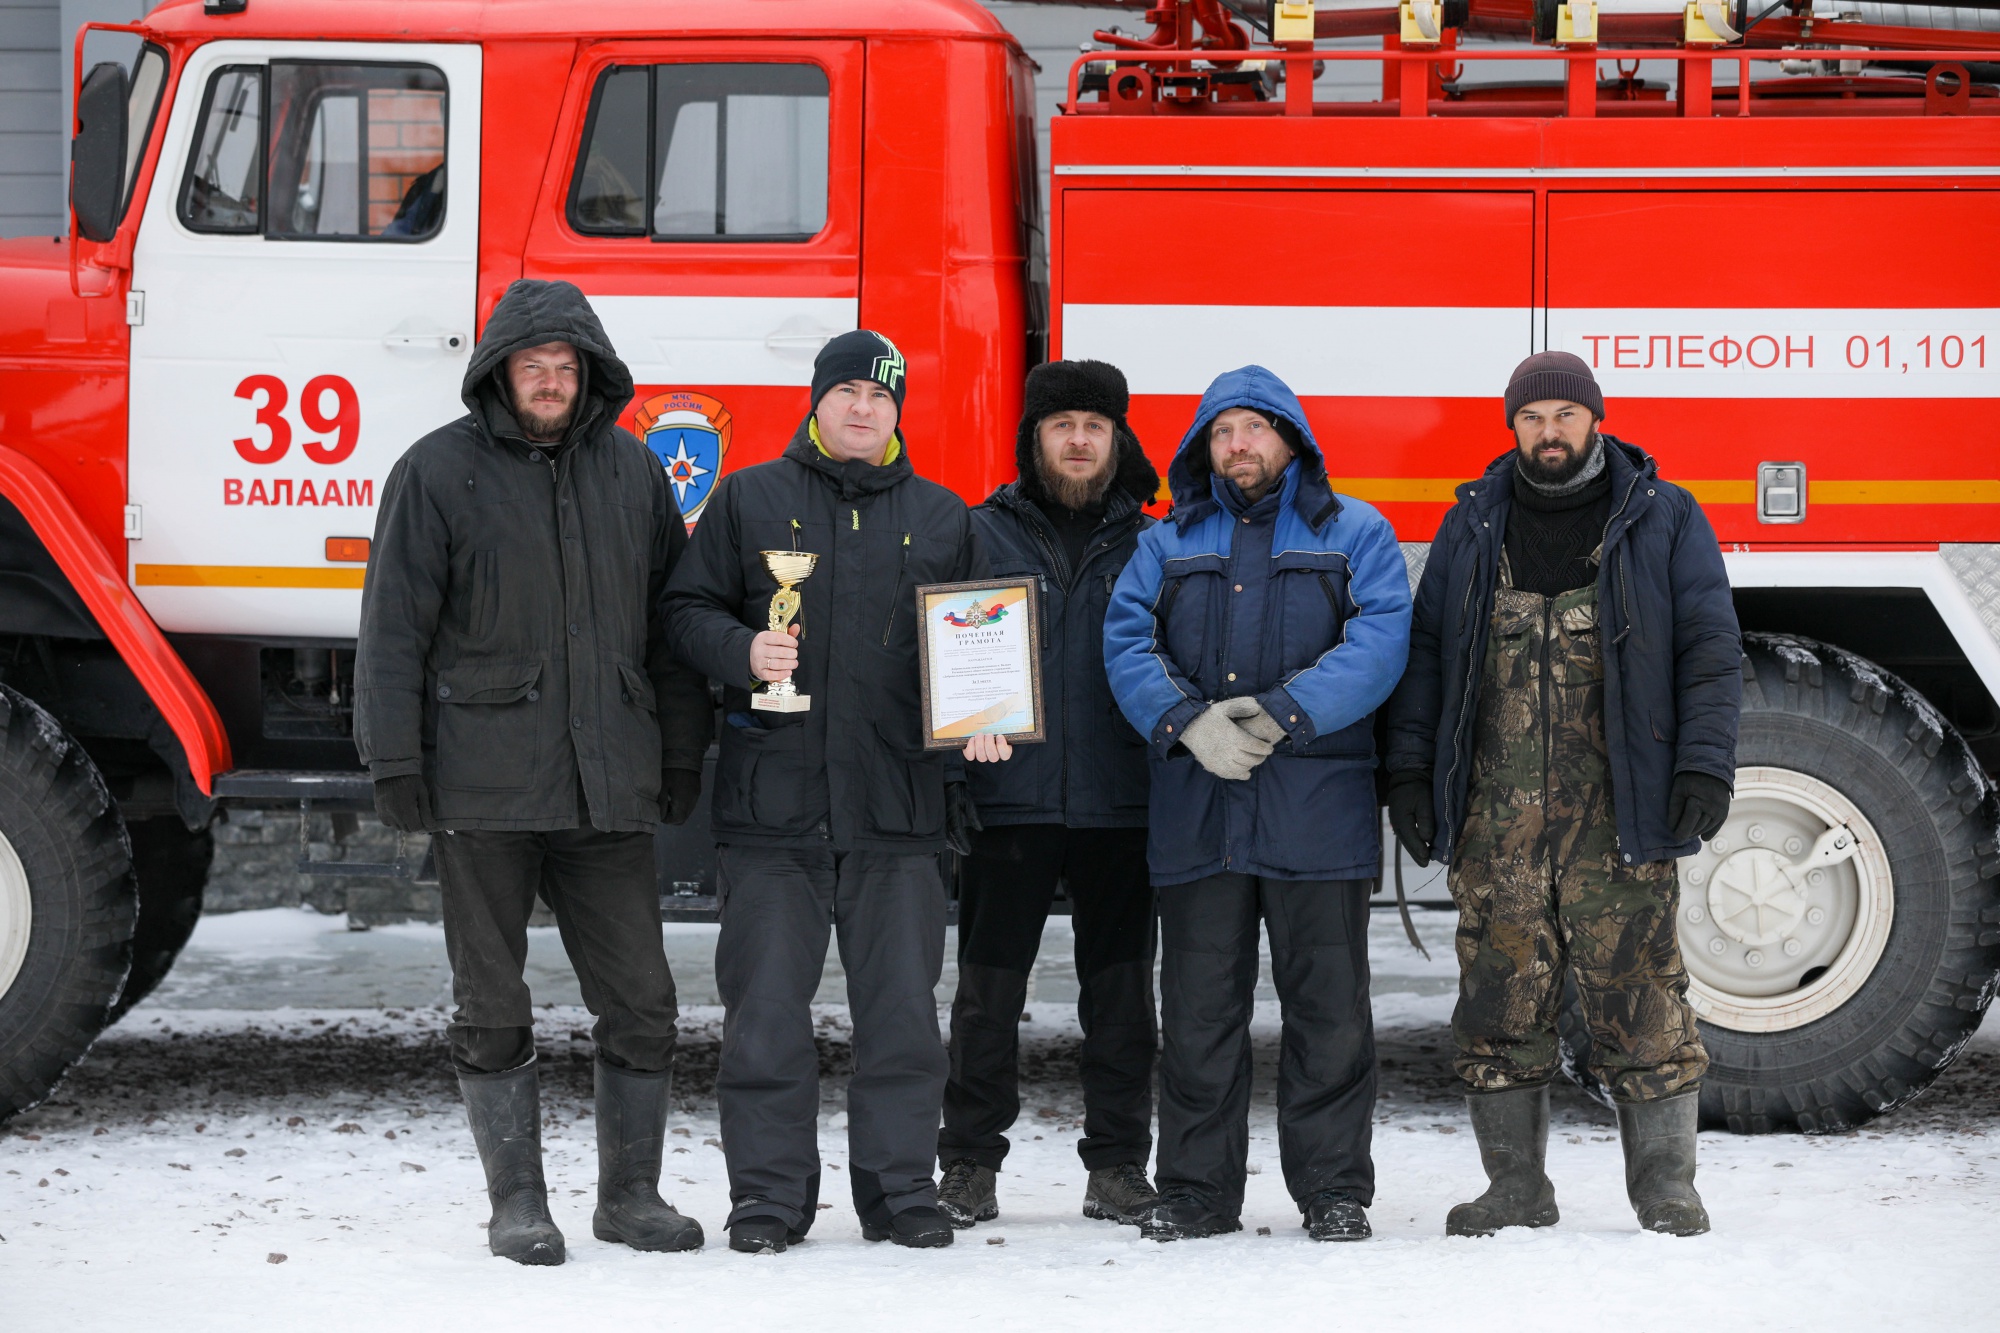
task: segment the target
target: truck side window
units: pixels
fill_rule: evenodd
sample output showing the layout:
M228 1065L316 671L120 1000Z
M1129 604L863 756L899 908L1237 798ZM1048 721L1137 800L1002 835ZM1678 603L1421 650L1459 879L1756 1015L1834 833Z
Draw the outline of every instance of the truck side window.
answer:
M128 95L126 153L124 176L125 198L121 205L120 214L129 202L136 181L137 169L146 149L165 82L167 62L164 50L148 43L141 50L135 62Z
M193 231L220 233L255 233L260 227L263 192L262 132L264 71L258 67L226 67L212 75L205 94L201 120L180 201L181 220Z
M813 64L716 63L616 67L598 79L571 196L570 221L582 233L651 237L660 241L715 240L806 241L826 223L829 142L828 83L824 70Z
M278 240L423 240L441 227L445 203L446 82L432 66L276 61L268 68L232 66L211 78L182 200L181 218L193 231L261 233Z

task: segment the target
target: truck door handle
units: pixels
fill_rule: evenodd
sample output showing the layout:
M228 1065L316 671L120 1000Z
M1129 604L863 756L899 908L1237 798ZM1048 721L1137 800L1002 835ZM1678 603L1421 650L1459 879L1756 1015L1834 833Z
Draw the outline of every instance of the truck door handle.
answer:
M772 333L764 339L766 349L775 352L802 350L816 354L835 335L831 333Z
M431 334L391 334L384 337L383 345L391 351L404 350L421 350L458 351L466 345L465 334L454 332Z

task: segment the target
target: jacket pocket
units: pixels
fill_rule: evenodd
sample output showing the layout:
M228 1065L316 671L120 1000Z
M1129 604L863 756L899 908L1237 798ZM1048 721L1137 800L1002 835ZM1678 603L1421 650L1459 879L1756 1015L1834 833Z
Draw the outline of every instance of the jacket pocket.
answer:
M1183 875L1223 860L1222 782L1206 771L1186 750L1177 748L1169 758L1151 760L1149 806L1149 862L1154 873L1165 876Z
M463 665L439 671L433 691L438 706L436 777L439 787L460 790L515 791L528 789L535 779L539 754L540 708L539 683L544 664L532 663Z
M877 745L874 763L876 770L865 784L870 796L865 821L871 833L892 837L935 838L944 832L944 753L909 744L878 722L874 728Z
M1355 868L1380 865L1379 828L1371 760L1346 760L1273 754L1254 773L1257 805L1253 856L1259 863L1290 872L1326 878L1355 873Z
M807 833L817 812L806 808L807 786L803 762L804 725L792 725L768 728L752 725L726 727L717 782L719 795L728 795L736 819L778 834Z
M1677 717L1670 711L1654 709L1649 711L1652 735L1655 741L1671 745L1677 741Z
M644 673L623 662L618 662L616 666L622 712L615 734L605 737L606 752L618 762L612 778L630 783L636 797L643 803L656 802L660 794L662 747L654 684Z
M495 550L474 551L472 581L468 627L470 635L476 638L488 636L495 631L499 617L499 552Z

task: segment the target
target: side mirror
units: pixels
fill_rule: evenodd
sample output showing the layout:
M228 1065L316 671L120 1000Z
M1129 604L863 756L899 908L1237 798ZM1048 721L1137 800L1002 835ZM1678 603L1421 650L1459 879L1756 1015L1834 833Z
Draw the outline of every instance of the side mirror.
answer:
M128 88L124 68L113 61L96 64L85 78L77 100L77 130L72 143L71 174L71 202L78 234L93 242L107 242L115 235L124 198Z

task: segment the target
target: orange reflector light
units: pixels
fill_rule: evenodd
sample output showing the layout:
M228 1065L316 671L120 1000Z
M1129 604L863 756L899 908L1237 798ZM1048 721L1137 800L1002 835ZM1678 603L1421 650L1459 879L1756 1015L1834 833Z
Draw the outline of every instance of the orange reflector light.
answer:
M330 562L365 563L369 560L370 538L328 537L325 544L325 558Z

